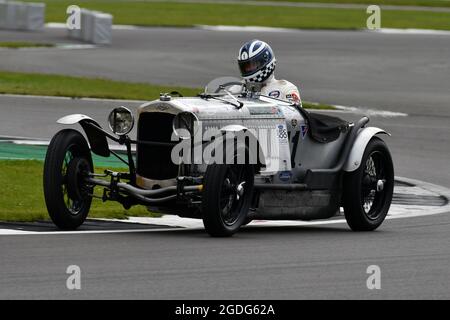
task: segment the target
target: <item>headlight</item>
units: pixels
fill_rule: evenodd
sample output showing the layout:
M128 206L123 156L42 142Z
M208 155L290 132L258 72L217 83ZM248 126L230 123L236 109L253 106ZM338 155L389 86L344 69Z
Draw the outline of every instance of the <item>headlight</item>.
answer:
M194 113L190 112L181 112L174 117L173 124L173 130L176 135L177 136L182 139L189 139L195 135L198 129L198 118Z
M122 106L112 110L108 117L108 121L111 131L118 135L125 135L129 133L132 129L134 125L134 118L132 112L127 108Z

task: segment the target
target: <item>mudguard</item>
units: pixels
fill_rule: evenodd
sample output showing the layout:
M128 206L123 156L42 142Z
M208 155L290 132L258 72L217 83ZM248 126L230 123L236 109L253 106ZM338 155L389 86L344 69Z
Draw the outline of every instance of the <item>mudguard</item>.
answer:
M57 123L68 125L72 125L78 123L81 125L88 139L92 152L100 156L106 157L110 157L110 151L106 137L101 131L95 129L94 126L95 126L101 129L101 126L94 120L90 117L82 114L72 114L61 118L57 120Z
M367 145L371 139L375 136L379 134L386 134L390 136L391 135L384 130L379 128L373 127L369 127L365 128L362 128L359 133L351 150L347 160L343 168L344 171L349 172L355 171L361 164L362 158Z

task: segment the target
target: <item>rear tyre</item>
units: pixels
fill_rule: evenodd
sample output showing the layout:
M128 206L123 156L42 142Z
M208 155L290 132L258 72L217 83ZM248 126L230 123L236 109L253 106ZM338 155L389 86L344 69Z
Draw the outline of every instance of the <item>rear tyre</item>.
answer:
M202 206L203 218L203 222L206 230L212 237L224 237L233 236L246 221L253 193L254 177L254 169L252 165L240 164L234 164L230 165L224 164L212 164L207 167L204 179L204 186Z
M380 139L375 137L367 144L360 167L356 170L345 174L344 179L344 210L346 220L350 228L354 231L370 231L374 230L380 226L384 220L389 210L392 200L394 184L394 171L392 159L389 151L385 143Z
M88 214L91 205L93 188L84 182L84 176L89 172L93 172L93 166L91 152L85 139L77 130L67 129L59 132L53 137L48 148L44 165L44 195L47 208L50 217L57 227L64 230L73 230L80 226L85 220Z

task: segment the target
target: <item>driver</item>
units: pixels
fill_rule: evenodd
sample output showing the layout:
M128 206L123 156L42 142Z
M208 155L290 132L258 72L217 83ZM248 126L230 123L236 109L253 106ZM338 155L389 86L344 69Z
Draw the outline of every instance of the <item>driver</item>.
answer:
M243 78L246 82L258 82L262 84L261 94L275 98L295 103L301 106L301 102L299 90L295 85L288 81L275 79L274 72L276 64L276 60L273 52L270 46L266 43L260 40L251 40L243 45L239 51L238 62L241 74Z

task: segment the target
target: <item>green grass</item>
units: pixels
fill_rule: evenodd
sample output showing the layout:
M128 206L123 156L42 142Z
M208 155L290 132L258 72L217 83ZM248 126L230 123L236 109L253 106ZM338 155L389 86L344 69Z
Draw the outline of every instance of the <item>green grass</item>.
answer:
M362 4L369 5L373 4L378 5L386 5L409 6L421 6L444 7L450 7L450 2L446 0L272 0L270 1L287 2L297 2L320 3L328 3L351 4ZM254 0L257 1L268 1L266 0Z
M0 93L35 95L64 96L77 98L84 97L119 99L152 100L158 98L161 92L179 91L186 96L194 96L202 90L200 89L181 87L173 87L154 85L143 83L133 83L103 79L78 77L31 73L6 72L0 71Z
M129 1L111 0L113 1L95 0L89 1L81 0L76 3L81 7L107 12L113 14L115 24L126 24L148 26L174 26L183 27L197 25L217 25L260 26L313 29L361 29L366 27L367 13L362 9L299 8L291 8L271 6L247 6L236 4L205 4L162 2ZM382 10L382 28L418 28L450 30L450 13L442 12L394 11ZM64 22L67 17L65 12L68 5L73 4L73 1L59 0L47 0L46 19L50 22Z
M95 98L121 99L140 100L153 100L158 98L160 93L165 92L177 91L181 93L185 96L195 96L202 91L200 88L195 88L164 86L155 85L144 83L134 83L93 78L77 77L47 74L27 73L0 71L0 93L9 94L39 95L54 96L66 96L76 98L86 97ZM303 108L328 109L335 109L331 105L303 101Z
M0 160L0 180L3 185L0 195L0 221L32 221L49 219L43 196L43 162L32 160ZM103 202L98 199L93 199L93 201L89 217L94 218L113 218L124 219L130 216L149 216L154 217L159 215L150 212L143 206L136 206L126 211L121 205L115 202ZM102 194L98 189L95 193ZM99 168L99 172L103 171Z
M44 43L24 42L0 42L0 48L16 49L23 48L35 48L50 47L54 47L54 44Z

